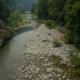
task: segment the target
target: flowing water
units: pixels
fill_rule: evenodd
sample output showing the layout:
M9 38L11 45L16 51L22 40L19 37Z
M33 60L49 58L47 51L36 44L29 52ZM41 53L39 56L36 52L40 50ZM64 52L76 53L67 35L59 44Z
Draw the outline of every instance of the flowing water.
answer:
M32 23L28 23L25 27L24 25L24 28L19 29L18 32L16 32L10 41L4 48L0 49L0 80L16 80L14 79L15 77L15 72L20 65L20 64L22 57L23 53L24 55L24 46L26 43L27 39L28 39L32 36L33 36L34 31L38 25L38 22L37 21L32 19L32 15L30 14L26 14L26 16L29 21L30 22Z

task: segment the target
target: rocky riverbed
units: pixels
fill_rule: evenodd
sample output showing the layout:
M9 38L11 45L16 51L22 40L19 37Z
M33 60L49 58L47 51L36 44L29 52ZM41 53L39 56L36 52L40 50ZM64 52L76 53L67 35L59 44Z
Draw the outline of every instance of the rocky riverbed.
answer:
M25 52L24 52L22 66L18 68L16 72L17 72L18 79L15 80L78 80L80 79L76 78L69 76L71 75L70 73L74 70L72 66L71 67L69 63L66 62L69 61L69 54L66 53L73 48L72 46L64 44L61 40L60 42L61 33L56 29L47 29L44 24L41 24L35 31L32 38L28 40L27 39L26 45L23 46L24 49L25 47ZM63 45L60 47L54 47L54 44L52 43L55 39L59 40L59 42Z

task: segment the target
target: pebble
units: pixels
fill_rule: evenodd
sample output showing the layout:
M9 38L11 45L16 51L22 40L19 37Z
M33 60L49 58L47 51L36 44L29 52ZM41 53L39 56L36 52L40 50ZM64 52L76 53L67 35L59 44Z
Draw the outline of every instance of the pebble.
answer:
M62 76L63 80L65 77L66 76Z
M47 70L46 68L47 72L52 72L53 70L53 68L47 68Z
M65 75L67 74L65 71L60 68L55 67L54 64L56 63L50 62L52 61L48 59L53 55L55 55L60 57L64 60L60 62L62 63L60 64L64 64L68 57L67 50L68 52L69 48L67 45L65 47L65 43L62 47L54 48L54 47L52 43L54 39L59 39L60 35L60 34L57 30L53 29L50 30L43 26L46 26L43 24L38 28L36 29L33 36L28 41L27 39L26 45L25 49L26 48L24 55L25 63L23 63L22 67L17 70L19 70L23 73L20 74L24 75L23 74L25 75L20 77L25 78L30 78L30 80L55 80L53 79L57 80L61 80L61 78L65 79L66 77ZM50 40L46 42L41 41L44 40ZM50 33L51 33L51 36L47 34ZM61 77L61 74L63 74L64 76ZM69 63L68 65L70 65ZM19 80L21 80L20 78ZM69 80L68 78L67 80Z

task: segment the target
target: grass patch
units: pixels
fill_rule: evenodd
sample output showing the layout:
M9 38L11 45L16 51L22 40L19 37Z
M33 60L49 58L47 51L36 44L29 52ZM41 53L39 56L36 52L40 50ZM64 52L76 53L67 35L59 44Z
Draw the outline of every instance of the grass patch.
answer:
M51 33L48 33L48 35L51 35Z
M62 45L60 42L59 43L57 39L56 39L53 41L54 47L61 47Z
M42 42L49 42L48 38L47 40L42 40Z
M49 29L54 29L55 27L55 22L51 20L47 20L46 22L45 20L46 27Z

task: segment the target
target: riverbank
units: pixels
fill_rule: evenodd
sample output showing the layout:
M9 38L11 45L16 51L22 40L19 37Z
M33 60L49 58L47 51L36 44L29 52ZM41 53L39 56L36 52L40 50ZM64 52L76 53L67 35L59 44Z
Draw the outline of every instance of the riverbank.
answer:
M4 22L0 22L0 48L1 48L6 45L7 42L12 38L14 31L19 29L22 28L27 25L26 19L24 15L24 19L23 17L24 21L23 20L24 24L20 26L12 28L11 28L6 25L2 23Z
M69 74L73 71L73 67L66 61L69 61L69 54L67 54L68 51L75 48L72 47L72 46L64 44L61 40L60 42L61 33L57 30L55 29L47 29L44 24L41 24L35 31L33 35L34 36L30 38L32 39L27 40L26 45L24 45L25 51L24 56L23 54L23 59L24 59L22 63L22 66L17 69L18 73L17 76L18 74L18 79L16 80L77 80L75 79L79 80L79 78L69 76L71 75ZM55 39L59 40L59 42L63 45L60 47L54 47L54 44L52 43Z
M13 33L13 32L10 28L5 25L6 24L1 23L0 26L0 48L4 46L8 40L12 37Z

